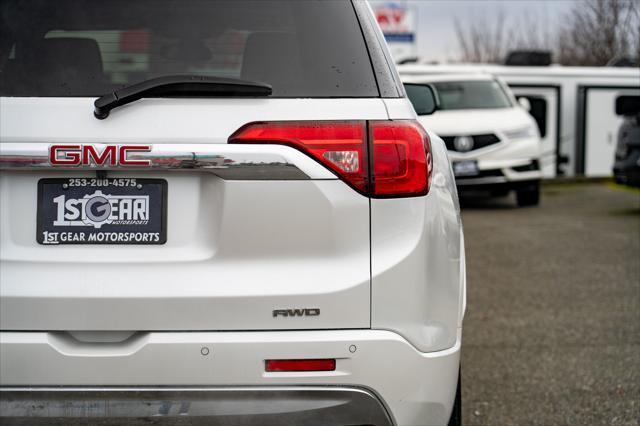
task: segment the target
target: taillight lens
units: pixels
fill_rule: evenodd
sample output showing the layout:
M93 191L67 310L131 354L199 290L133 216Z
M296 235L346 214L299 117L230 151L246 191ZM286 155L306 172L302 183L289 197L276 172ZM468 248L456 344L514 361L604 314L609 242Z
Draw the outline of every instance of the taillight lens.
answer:
M428 193L431 168L430 142L426 133L419 123L411 121L370 121L370 128L373 150L372 192L374 196L383 197L391 197L424 195Z
M261 144L284 144L300 150L332 170L335 174L362 194L375 197L395 197L424 195L428 192L431 167L429 138L418 122L411 121L355 121L294 121L292 122L262 122L250 123L242 127L229 138L229 143ZM371 174L369 168L369 151L372 151L371 163L372 167Z
M365 121L305 121L303 122L259 122L247 124L234 133L229 139L229 143L241 143L284 144L295 148L307 154L327 167L361 193L367 193L368 175L368 163L367 159Z

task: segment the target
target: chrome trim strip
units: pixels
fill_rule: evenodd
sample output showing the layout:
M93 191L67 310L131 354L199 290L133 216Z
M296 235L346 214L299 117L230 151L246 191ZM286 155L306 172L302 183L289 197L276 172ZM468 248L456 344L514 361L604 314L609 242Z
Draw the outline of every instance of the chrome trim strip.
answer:
M336 386L247 386L243 387L176 387L158 388L136 387L109 387L105 388L89 387L34 387L30 388L10 387L0 388L0 418L4 424L39 418L74 419L74 424L85 424L78 421L83 420L89 424L97 419L145 419L164 420L166 424L173 424L177 418L189 417L196 418L200 422L207 420L228 425L242 424L279 425L286 424L323 425L331 418L331 424L365 424L385 426L392 425L392 420L383 403L374 393L364 388Z
M132 160L150 160L151 166L98 166L94 164L86 166L54 166L49 163L49 144L41 143L0 143L0 170L73 170L77 171L100 170L122 170L127 171L164 170L168 171L183 170L193 170L212 173L224 179L241 180L295 180L318 179L338 179L330 171L306 155L292 148L280 145L239 145L217 144L153 144L151 152L132 153L128 158ZM101 151L107 144L88 143Z

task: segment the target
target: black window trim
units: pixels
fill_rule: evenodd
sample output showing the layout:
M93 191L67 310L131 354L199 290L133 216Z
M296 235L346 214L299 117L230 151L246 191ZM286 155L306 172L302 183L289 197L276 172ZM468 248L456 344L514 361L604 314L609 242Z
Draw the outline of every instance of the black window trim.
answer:
M406 98L406 94L393 60L386 46L386 42L371 11L368 4L363 0L351 0L358 19L369 54L370 61L378 87L379 97L384 98Z

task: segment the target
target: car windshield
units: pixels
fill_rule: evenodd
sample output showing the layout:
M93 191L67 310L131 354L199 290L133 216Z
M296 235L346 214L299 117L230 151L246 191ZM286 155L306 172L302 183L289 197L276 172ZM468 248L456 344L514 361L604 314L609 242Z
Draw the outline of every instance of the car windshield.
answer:
M216 1L192 0L123 0L97 1L67 0L36 0L32 1L4 0L0 3L0 96L99 96L125 86L160 76L183 74L235 78L266 83L273 86L273 97L374 97L379 95L364 39L352 4L348 1L256 1L250 0Z
M496 108L507 108L512 106L511 101L501 86L497 81L491 80L489 81L463 81L441 82L432 83L438 94L440 102L439 109L444 110L479 109Z

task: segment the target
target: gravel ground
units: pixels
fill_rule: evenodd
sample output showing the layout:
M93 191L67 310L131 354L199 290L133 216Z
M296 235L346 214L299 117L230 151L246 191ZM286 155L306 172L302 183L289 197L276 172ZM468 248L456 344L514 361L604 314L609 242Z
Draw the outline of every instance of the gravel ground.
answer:
M493 199L467 198L462 200L467 250L468 302L463 331L463 423L471 425L640 425L640 192L609 184L557 184L545 186L540 207L515 208L515 197Z

